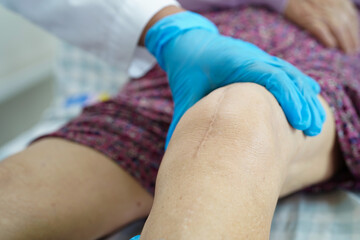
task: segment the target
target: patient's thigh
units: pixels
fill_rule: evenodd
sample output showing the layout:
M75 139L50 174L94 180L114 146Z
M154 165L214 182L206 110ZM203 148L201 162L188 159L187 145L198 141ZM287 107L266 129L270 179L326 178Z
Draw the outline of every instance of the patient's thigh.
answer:
M301 131L293 130L293 135L298 148L290 162L286 179L280 195L284 196L308 186L322 182L327 180L334 175L341 165L342 160L339 147L336 136L335 122L333 113L325 100L320 95L319 97L321 102L325 109L327 118L322 131L318 136L312 137L305 136ZM288 129L293 129L289 126L288 124Z
M152 197L127 173L104 155L85 146L59 139L46 138L35 143L24 151L7 159L0 163L0 239L95 239L139 218L146 217L152 205Z

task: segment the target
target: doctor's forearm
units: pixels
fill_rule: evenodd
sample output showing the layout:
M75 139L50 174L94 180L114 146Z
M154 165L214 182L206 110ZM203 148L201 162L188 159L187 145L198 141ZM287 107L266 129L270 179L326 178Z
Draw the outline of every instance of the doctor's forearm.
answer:
M140 38L139 43L140 46L144 46L145 38L147 31L158 21L167 16L178 13L186 10L183 9L183 8L175 6L167 6L154 15L147 24L144 29L142 33Z
M168 6L179 5L176 0L156 0L152 1L144 0L109 0L105 1L93 0L80 1L66 0L0 0L0 4L9 9L17 13L63 40L69 43L93 54L102 59L106 62L123 70L127 70L132 60L140 38L142 31L151 18L162 9Z

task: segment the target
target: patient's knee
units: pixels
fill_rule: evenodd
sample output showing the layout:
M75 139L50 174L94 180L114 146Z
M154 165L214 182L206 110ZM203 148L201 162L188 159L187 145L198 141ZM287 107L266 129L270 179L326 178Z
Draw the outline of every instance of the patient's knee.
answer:
M204 98L191 108L186 113L180 121L175 131L168 148L169 156L178 153L182 158L165 157L162 164L179 160L179 166L183 166L188 158L190 166L194 167L200 164L202 169L203 160L208 162L205 165L213 171L223 169L223 172L236 171L233 169L240 169L247 164L261 168L275 164L268 159L276 159L281 163L280 159L284 159L286 155L282 142L287 140L283 138L282 129L287 123L286 119L276 100L266 89L259 85L247 83L238 83L216 90ZM198 162L190 159L196 159L201 156L202 161ZM218 155L217 158L209 158L208 155ZM251 161L245 164L244 160ZM267 161L265 165L263 161Z
M200 101L186 113L179 123L170 143L167 153L172 153L165 156L162 163L163 169L170 170L166 172L182 171L181 169L200 169L205 172L215 172L226 175L230 173L237 175L244 167L254 172L264 172L277 165L276 161L280 162L280 155L284 155L279 147L279 126L287 123L275 98L263 87L255 84L243 83L238 83L216 90ZM194 160L201 159L201 161Z
M242 140L246 141L247 144L257 144L273 142L276 134L274 135L278 124L276 119L279 118L278 104L274 98L266 89L259 85L250 83L237 83L216 90L211 93L200 101L185 114L179 124L178 131L175 131L174 137L180 134L188 135L194 133L196 141L206 141L214 137L223 143L229 142L233 144Z

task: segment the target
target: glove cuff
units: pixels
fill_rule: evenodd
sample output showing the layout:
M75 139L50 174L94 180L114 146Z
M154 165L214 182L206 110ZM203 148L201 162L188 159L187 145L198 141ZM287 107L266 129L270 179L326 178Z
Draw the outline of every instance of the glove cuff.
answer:
M208 32L218 33L217 27L210 21L204 17L198 14L192 12L186 11L170 15L160 20L153 25L148 31L145 38L145 45L148 50L154 55L158 62L160 66L164 69L164 64L162 51L164 46L171 40L184 33L190 30L196 29L200 29L210 31Z

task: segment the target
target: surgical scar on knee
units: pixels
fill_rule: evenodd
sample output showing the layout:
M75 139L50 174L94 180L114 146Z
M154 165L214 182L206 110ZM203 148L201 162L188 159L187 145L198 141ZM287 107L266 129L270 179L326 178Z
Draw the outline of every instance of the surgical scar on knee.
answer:
M194 154L195 159L198 155L200 151L205 145L211 134L214 128L214 125L218 117L220 106L221 108L221 104L225 96L226 92L229 88L226 88L223 92L222 90L221 96L217 99L215 109L211 117L205 133L196 150Z

